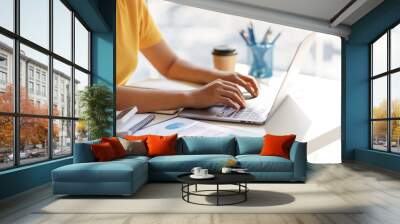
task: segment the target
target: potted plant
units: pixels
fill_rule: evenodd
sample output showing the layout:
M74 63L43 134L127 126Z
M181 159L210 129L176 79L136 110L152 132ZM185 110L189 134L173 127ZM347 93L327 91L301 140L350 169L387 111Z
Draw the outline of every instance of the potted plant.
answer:
M81 119L84 121L79 124L84 124L87 128L89 141L103 137L110 136L110 128L112 125L113 109L113 100L112 93L109 88L104 85L100 84L96 84L85 88L80 94L80 100L79 104L81 111Z

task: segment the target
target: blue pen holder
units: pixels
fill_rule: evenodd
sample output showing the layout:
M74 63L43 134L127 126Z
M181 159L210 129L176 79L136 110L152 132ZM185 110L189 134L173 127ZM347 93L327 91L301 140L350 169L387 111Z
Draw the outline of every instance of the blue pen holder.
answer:
M260 44L252 45L248 47L248 61L251 67L249 73L252 76L256 78L267 78L272 76L273 60L273 56L274 44L267 43L269 44Z

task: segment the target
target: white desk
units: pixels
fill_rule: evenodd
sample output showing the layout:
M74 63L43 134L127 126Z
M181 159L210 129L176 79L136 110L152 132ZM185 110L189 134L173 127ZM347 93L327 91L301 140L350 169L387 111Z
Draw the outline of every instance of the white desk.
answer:
M271 117L265 125L255 125L210 121L204 121L204 122L238 130L252 132L256 136L262 136L266 133L277 134L277 135L284 134L293 133L297 135L297 140L308 142L308 159L310 162L325 163L335 163L341 161L340 127L341 121L340 116L341 112L340 89L340 81L331 80L303 75L293 75L288 81L290 91L286 99L277 110L275 114ZM187 85L186 83L166 80L154 79L137 82L133 85L150 88L156 86L169 86L169 89L174 84L189 89L196 87L192 84ZM157 114L155 120L148 125L152 125L170 119L177 115L167 115ZM262 80L265 82L272 86L272 81ZM161 85L167 81L169 85Z

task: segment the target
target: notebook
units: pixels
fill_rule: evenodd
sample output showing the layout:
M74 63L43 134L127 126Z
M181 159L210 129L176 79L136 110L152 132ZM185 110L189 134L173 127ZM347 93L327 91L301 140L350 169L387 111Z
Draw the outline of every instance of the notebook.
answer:
M135 107L121 112L117 115L117 134L118 136L129 135L133 134L151 122L155 117L155 115L146 113L147 114L137 114L137 108Z

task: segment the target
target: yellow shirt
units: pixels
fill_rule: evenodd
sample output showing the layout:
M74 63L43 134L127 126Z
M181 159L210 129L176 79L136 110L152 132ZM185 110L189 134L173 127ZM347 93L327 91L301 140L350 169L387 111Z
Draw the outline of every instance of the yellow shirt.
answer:
M149 13L146 5L143 0L117 0L116 35L116 79L117 85L123 85L127 82L137 66L138 60L138 54L140 49L144 49L152 46L160 42L162 38L158 28Z

